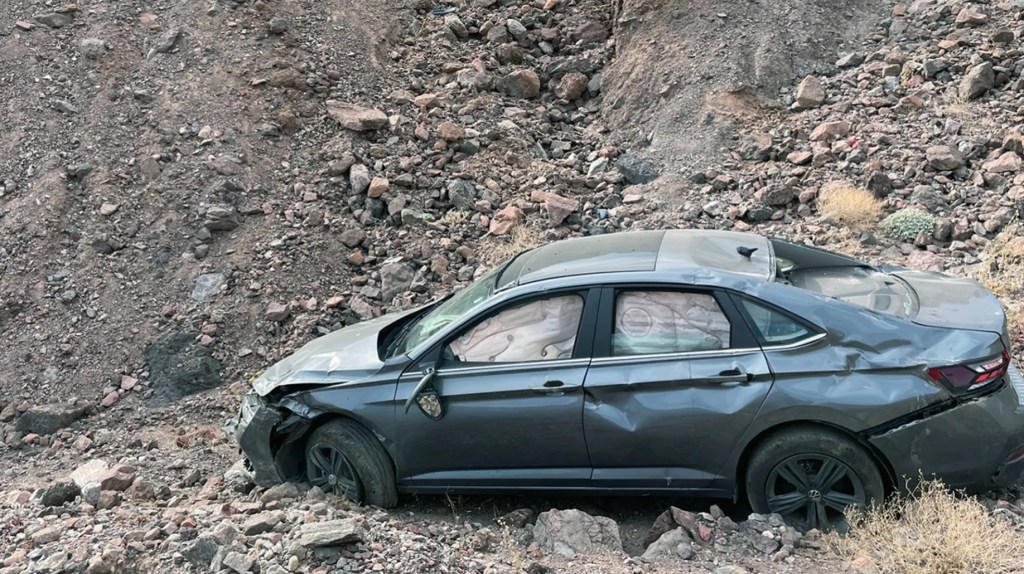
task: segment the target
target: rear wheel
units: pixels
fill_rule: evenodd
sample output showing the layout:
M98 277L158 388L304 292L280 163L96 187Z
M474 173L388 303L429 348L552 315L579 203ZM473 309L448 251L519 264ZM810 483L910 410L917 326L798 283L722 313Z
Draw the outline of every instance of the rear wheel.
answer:
M307 442L305 452L307 478L311 485L320 487L324 491L347 497L354 502L389 508L397 504L398 498L394 471L389 458L377 439L363 426L352 420L342 419L325 424L314 431Z
M849 527L844 516L848 507L864 508L884 498L884 483L876 464L862 447L839 433L826 429L803 428L782 431L768 437L756 448L749 461L746 479L746 486L750 504L754 511L761 513L779 513L793 526L805 531L813 528L844 531Z

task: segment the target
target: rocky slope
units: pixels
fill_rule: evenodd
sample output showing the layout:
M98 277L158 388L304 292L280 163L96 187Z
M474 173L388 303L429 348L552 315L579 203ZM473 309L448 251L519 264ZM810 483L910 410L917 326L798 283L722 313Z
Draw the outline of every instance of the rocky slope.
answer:
M579 0L462 3L281 0L45 3L13 0L0 6L0 207L0 338L9 349L0 359L0 554L4 572L115 571L237 571L549 572L834 570L837 560L763 517L739 525L717 513L673 520L656 559L641 559L656 512L646 512L623 552L613 543L566 558L537 539L544 522L530 518L505 527L479 511L466 521L410 503L411 515L353 508L314 492L256 490L231 467L238 453L219 427L232 416L249 377L319 333L445 294L518 248L567 236L670 226L752 229L836 247L874 259L982 276L1016 308L1024 257L1013 227L1024 196L1020 38L1024 6L1014 0L975 4L922 0L904 6L860 1L835 14L814 3L691 3ZM926 232L896 238L871 224L854 229L820 215L817 199L831 184L870 188L888 213L917 206L933 217ZM347 531L360 542L304 545L303 538ZM526 500L535 513L580 502ZM94 459L91 475L67 482L72 472ZM615 514L598 505L589 515Z

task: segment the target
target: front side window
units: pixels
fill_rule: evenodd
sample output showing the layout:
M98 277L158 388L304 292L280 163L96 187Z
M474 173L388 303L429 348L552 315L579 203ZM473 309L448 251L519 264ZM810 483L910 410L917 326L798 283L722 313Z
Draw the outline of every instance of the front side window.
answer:
M584 300L578 293L535 300L514 306L488 318L468 329L448 345L446 356L451 360L472 363L509 363L572 358L583 310Z
M612 338L612 356L689 352L727 349L730 344L731 325L728 319L713 296L709 294L659 290L623 290L617 294L615 304L614 326Z
M764 342L775 345L795 342L814 334L809 328L780 312L758 304L744 298L739 299L741 305L751 318L755 328Z

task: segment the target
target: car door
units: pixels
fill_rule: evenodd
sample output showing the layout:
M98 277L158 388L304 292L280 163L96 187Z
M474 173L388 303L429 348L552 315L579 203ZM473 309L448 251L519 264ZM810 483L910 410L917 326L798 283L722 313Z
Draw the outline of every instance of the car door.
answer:
M397 388L399 471L418 491L461 489L494 489L538 486L579 487L588 484L591 467L582 427L583 394L582 387L589 364L600 290L576 289L517 299L491 309L470 321L403 375ZM404 406L427 368L437 365L431 382L444 413L434 421L414 403L407 412Z
M729 296L715 290L685 289L669 285L625 285L608 287L602 291L593 359L585 380L584 430L594 470L592 480L595 487L633 488L644 491L686 489L714 491L732 486L717 475L735 443L750 424L772 385L772 376L764 355Z

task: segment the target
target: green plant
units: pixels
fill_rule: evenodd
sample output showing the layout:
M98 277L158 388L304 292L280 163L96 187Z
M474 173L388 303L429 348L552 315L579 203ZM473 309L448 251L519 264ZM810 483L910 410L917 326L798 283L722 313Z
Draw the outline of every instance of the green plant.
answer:
M933 233L935 222L933 215L916 208L905 208L886 217L880 224L881 230L888 236L901 241L912 241L922 232Z

